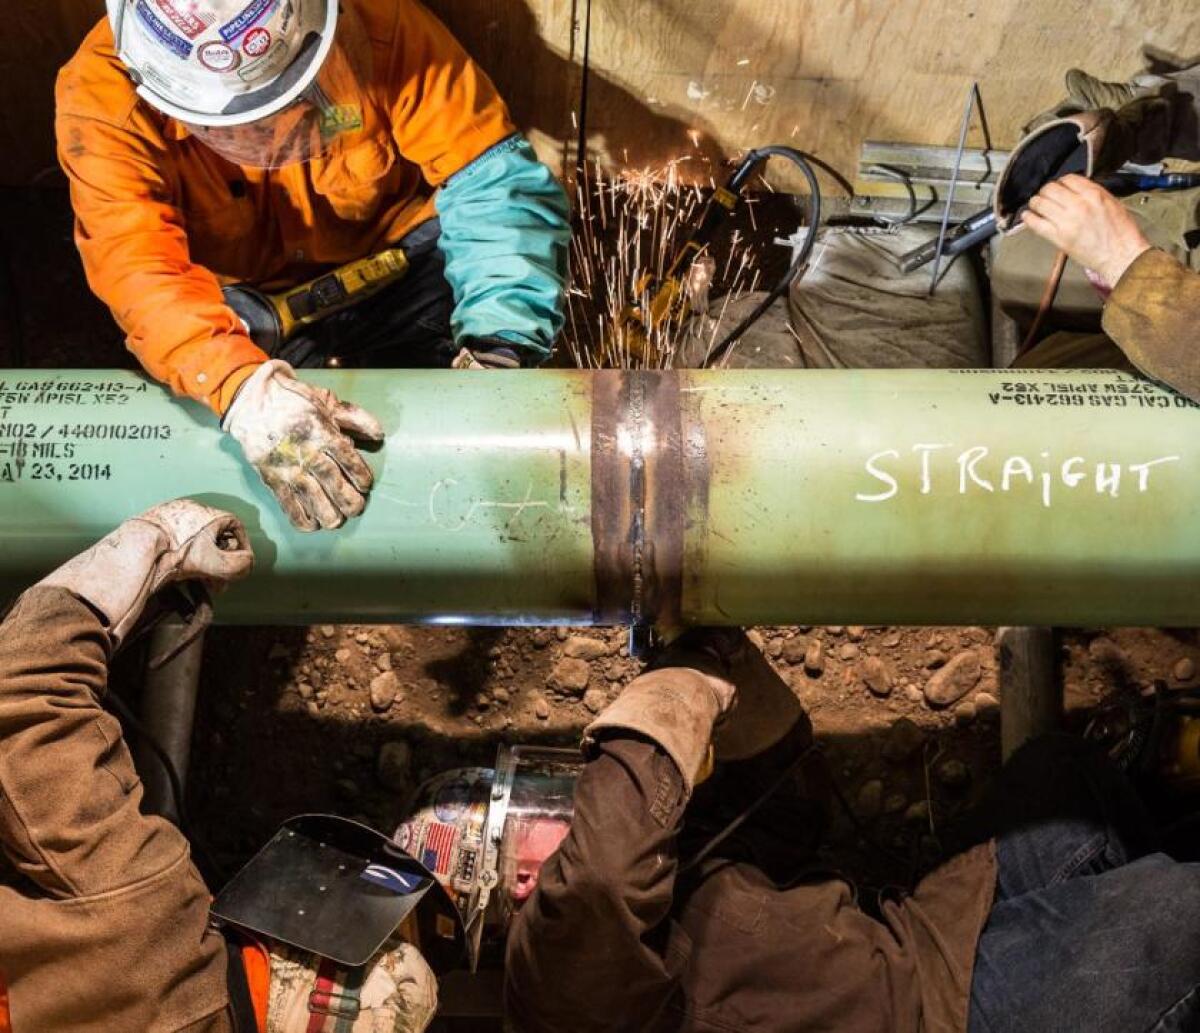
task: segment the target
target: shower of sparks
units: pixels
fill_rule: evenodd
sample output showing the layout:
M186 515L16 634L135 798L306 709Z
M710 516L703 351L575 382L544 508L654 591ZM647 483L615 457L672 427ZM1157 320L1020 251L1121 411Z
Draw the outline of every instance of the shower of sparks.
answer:
M712 255L702 252L684 276L685 290L678 306L646 332L628 317L632 310L648 311L652 291L638 288L648 274L654 284L662 280L704 208L708 191L685 181L681 167L690 159L680 158L662 165L607 174L598 162L583 168L575 183L576 229L571 242L571 287L568 293L568 322L565 336L568 353L577 367L670 368L677 362L694 362L720 335L726 308L757 287L761 271L744 237L735 231L727 237L725 265L718 277ZM723 295L719 303L707 304L710 286Z

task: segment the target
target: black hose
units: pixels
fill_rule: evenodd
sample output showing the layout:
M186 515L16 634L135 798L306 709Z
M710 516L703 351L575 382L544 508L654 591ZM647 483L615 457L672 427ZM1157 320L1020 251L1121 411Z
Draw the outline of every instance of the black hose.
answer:
M735 190L740 187L758 165L772 157L786 158L799 168L809 186L807 230L803 244L785 275L755 308L744 318L719 342L710 349L701 363L701 368L708 368L724 356L749 328L761 318L804 272L814 247L821 220L821 195L819 183L812 167L804 155L793 148L782 146L769 146L749 152L730 188Z

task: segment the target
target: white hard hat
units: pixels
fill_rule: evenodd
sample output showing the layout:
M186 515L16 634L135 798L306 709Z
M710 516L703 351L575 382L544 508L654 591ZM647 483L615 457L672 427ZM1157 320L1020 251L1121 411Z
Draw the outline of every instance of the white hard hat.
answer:
M117 52L137 86L137 93L156 109L186 124L204 127L234 127L265 119L289 106L313 84L331 50L338 21L338 0L105 0Z

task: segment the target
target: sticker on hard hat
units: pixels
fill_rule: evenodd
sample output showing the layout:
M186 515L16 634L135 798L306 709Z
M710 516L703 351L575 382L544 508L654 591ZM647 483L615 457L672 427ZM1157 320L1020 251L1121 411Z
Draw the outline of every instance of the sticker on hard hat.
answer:
M157 6L184 35L193 40L208 28L212 21L211 17L205 18L192 10L182 9L171 0L155 0Z
M138 0L135 10L141 23L166 47L182 59L186 60L191 56L192 48L190 43L176 34L149 6L145 0Z
M237 73L238 77L247 83L251 83L268 75L280 66L282 57L286 55L288 48L286 43L280 39L276 39L267 54L250 60L238 68Z
M255 28L246 33L242 43L242 51L249 57L253 58L258 57L266 53L270 46L271 40L271 35L269 31L263 28Z
M231 43L257 23L277 5L278 0L251 0L250 4L236 16L220 28L219 32L223 40L227 43Z
M198 50L198 58L203 66L211 71L221 73L232 71L241 63L241 56L236 50L224 43L217 41L211 41L202 45Z

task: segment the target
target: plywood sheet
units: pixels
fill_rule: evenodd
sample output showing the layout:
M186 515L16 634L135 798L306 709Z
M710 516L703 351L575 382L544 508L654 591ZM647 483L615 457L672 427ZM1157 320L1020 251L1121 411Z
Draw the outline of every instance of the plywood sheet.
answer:
M1142 68L1144 45L1181 56L1200 54L1200 20L1189 0L592 0L592 39L587 127L591 152L609 162L651 166L687 156L680 168L703 180L723 156L766 143L790 143L817 155L852 179L859 147L864 139L952 145L967 85L978 78L997 146L1011 146L1021 122L1059 97L1062 71L1076 63L1098 74L1120 78ZM588 0L428 0L493 77L544 156L557 162L572 148L581 84L582 29ZM5 0L6 24L0 35L0 155L0 183L26 183L53 164L53 76L103 10L102 0Z
M1027 118L1060 98L1063 72L1074 64L1105 77L1123 78L1143 68L1143 45L1181 55L1200 53L1200 24L1194 0L710 0L594 0L592 68L625 102L611 106L597 97L589 112L593 147L612 161L652 162L693 150L690 133L724 154L769 143L788 143L815 154L852 179L859 145L867 139L953 145L968 85L978 79L996 146L1012 146Z

